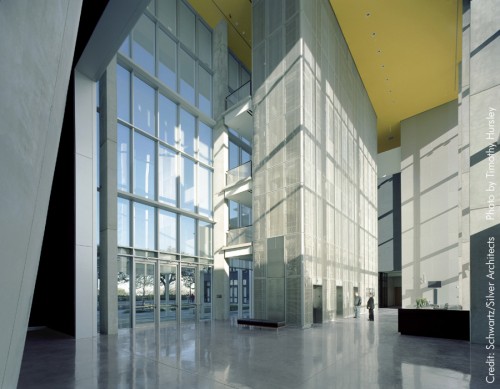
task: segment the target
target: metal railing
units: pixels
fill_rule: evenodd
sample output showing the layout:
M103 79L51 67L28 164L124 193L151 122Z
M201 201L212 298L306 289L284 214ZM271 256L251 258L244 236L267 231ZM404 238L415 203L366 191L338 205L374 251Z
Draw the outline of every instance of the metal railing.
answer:
M226 97L226 109L228 109L239 102L240 101L244 98L248 96L251 96L251 79L244 84L242 85L241 86Z
M251 161L249 161L241 165L226 172L226 185L230 186L231 185L235 184L235 183L244 179L252 176L252 165Z

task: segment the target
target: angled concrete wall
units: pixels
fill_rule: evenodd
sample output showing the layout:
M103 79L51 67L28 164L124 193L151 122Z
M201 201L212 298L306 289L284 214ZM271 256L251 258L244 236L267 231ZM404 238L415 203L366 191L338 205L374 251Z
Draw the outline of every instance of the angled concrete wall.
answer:
M1 0L0 5L0 50L2 57L0 64L0 116L2 120L0 131L0 196L2 203L0 210L0 244L2 248L0 280L0 305L2 309L0 320L0 384L1 388L16 388L22 356L41 247L66 97L81 8L81 0L66 2L34 2L27 0Z

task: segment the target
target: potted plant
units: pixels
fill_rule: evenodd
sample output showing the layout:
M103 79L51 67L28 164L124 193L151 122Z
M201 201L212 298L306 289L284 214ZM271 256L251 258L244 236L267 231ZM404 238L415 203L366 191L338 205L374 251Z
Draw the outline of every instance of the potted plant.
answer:
M428 302L426 298L424 297L420 298L417 298L416 301L416 308L419 309L428 306Z

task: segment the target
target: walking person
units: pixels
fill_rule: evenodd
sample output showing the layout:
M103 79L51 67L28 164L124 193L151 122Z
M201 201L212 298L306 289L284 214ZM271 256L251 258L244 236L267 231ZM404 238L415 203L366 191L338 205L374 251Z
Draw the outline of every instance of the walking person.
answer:
M374 314L373 312L375 303L374 305L374 302L373 295L371 292L367 304L367 308L369 311L369 316L368 320L370 321L374 321Z
M360 311L360 307L362 303L361 297L359 296L358 292L355 292L354 305L354 318L359 318Z

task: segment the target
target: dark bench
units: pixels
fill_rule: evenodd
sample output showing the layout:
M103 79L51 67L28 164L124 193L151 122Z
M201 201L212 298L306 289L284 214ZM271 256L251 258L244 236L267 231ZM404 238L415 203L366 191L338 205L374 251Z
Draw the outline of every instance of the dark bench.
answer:
M241 318L236 320L239 325L255 326L273 328L277 328L282 327L286 325L285 321L266 320L264 319L245 318Z

